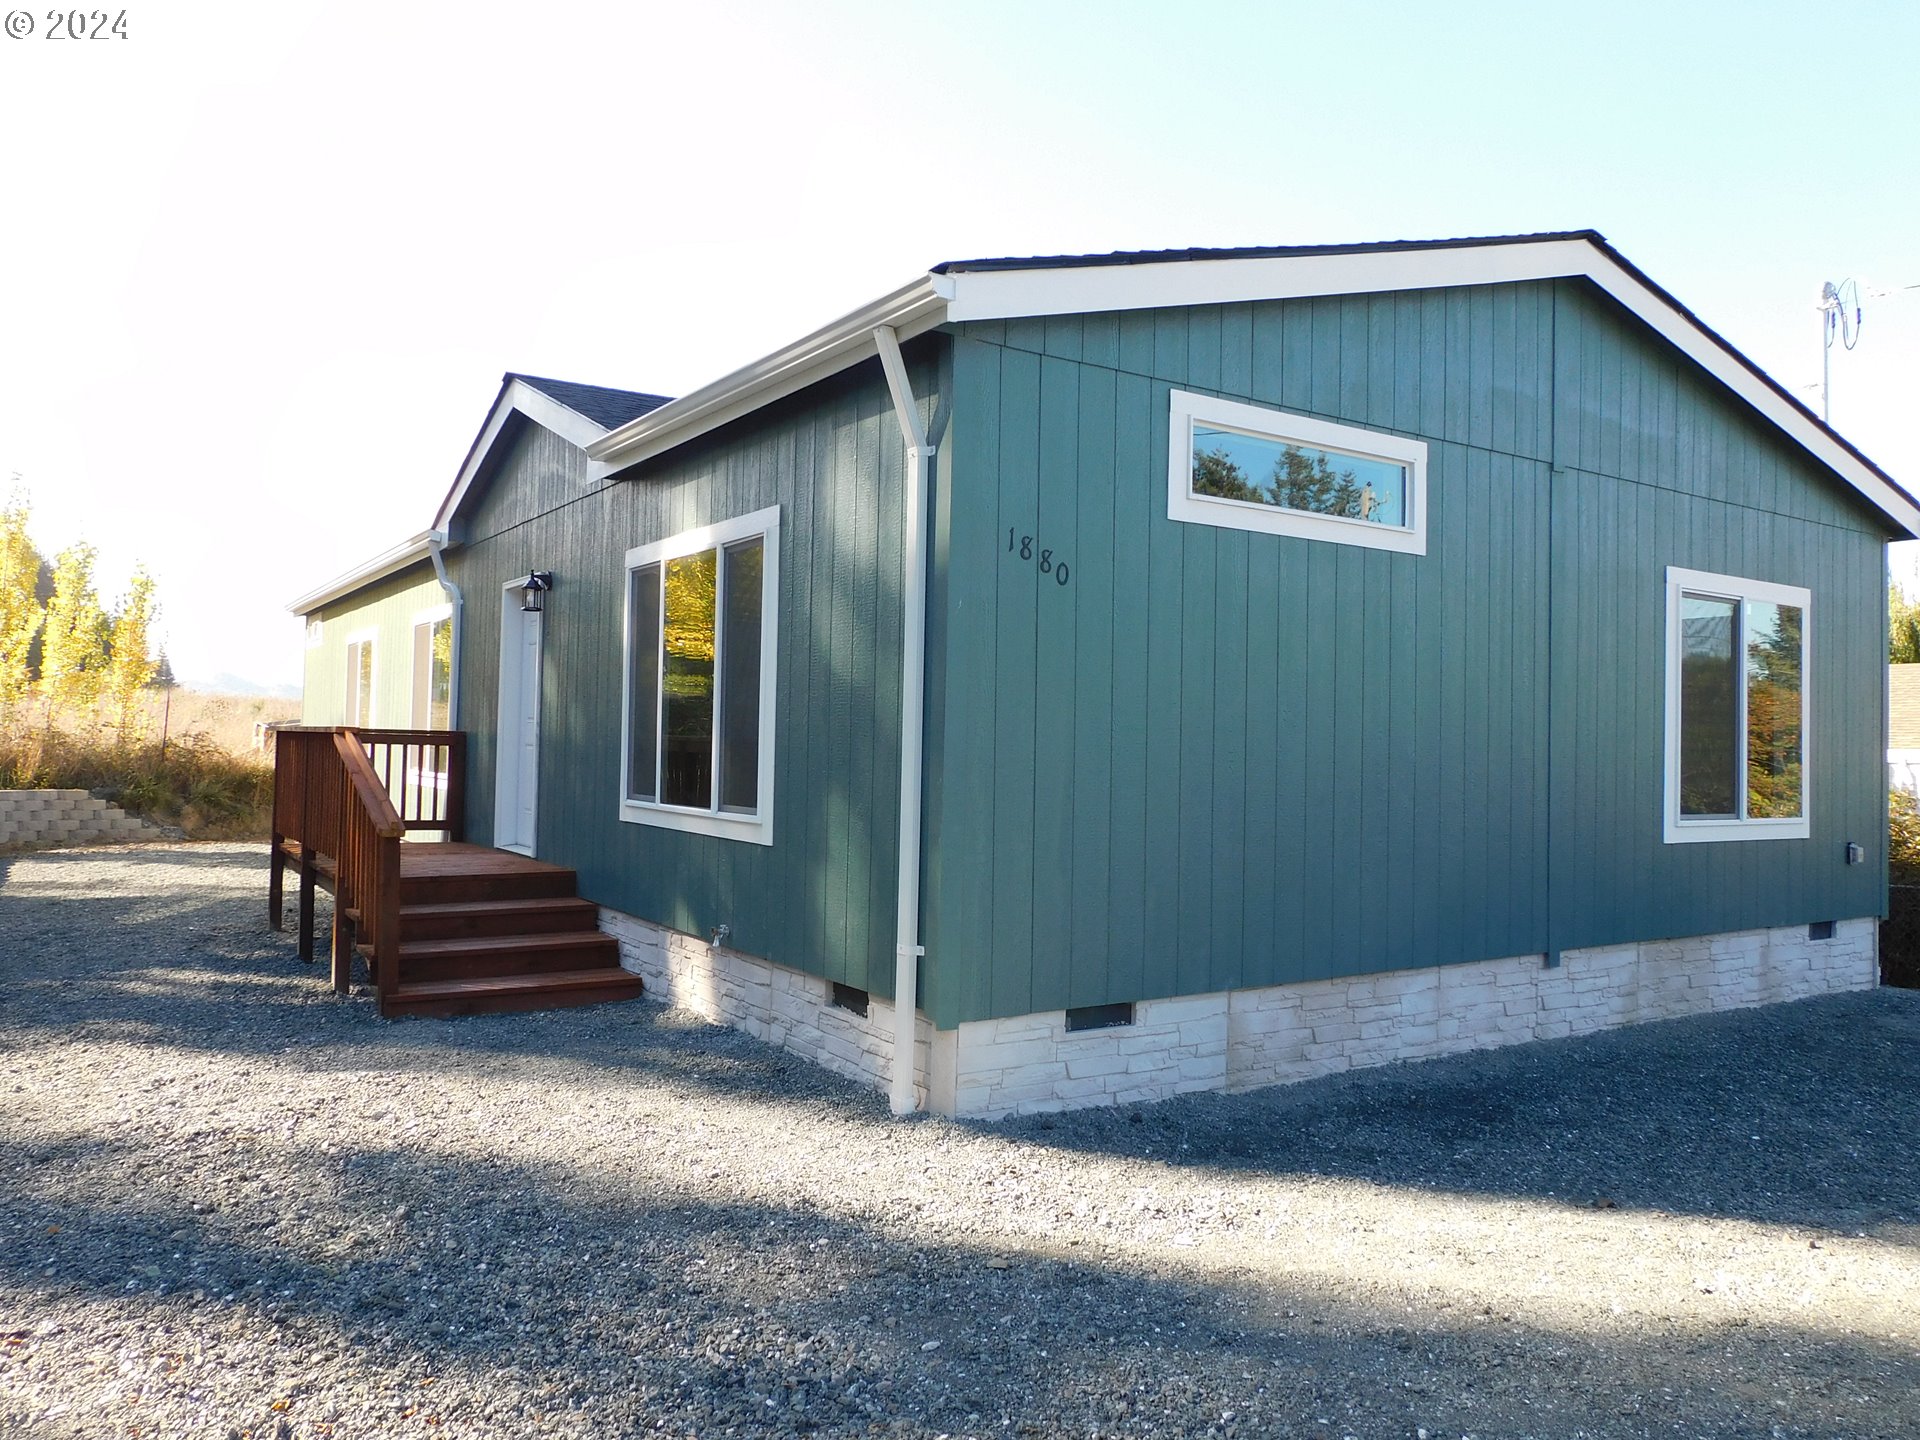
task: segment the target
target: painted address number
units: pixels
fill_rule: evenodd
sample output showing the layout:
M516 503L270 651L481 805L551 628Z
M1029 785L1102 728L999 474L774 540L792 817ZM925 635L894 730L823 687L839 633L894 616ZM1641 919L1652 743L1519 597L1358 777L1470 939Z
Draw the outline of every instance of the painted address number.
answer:
M1017 555L1018 559L1036 561L1038 570L1044 575L1051 575L1058 585L1065 586L1069 583L1070 567L1064 560L1056 560L1054 550L1046 548L1036 549L1035 537L1031 535L1016 535L1015 528L1009 527L1007 553Z

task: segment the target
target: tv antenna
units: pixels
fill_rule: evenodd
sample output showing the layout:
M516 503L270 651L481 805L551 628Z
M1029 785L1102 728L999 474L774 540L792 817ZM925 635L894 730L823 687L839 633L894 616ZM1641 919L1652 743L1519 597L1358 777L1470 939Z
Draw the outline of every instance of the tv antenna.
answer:
M1837 336L1848 352L1857 345L1863 323L1862 297L1859 285L1849 277L1837 284L1831 281L1824 283L1818 307L1822 317L1823 341L1822 420L1830 420L1830 368L1832 347ZM1903 295L1920 290L1920 283L1868 289L1864 298L1879 299Z
M1851 351L1857 346L1863 318L1858 285L1849 277L1837 284L1830 281L1824 283L1818 308L1822 315L1823 344L1822 421L1830 421L1830 385L1831 351L1836 337L1840 339L1845 349Z

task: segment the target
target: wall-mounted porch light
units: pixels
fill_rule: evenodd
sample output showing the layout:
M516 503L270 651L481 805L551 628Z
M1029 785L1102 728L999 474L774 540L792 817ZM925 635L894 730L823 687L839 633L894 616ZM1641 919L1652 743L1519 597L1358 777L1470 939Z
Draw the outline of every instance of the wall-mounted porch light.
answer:
M522 585L523 599L521 608L525 612L540 613L543 608L541 596L553 588L553 574L549 571L530 571Z

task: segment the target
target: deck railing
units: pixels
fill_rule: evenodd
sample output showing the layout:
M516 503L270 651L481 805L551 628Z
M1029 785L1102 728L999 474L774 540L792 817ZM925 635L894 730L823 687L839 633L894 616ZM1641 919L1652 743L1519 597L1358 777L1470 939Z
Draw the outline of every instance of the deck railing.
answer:
M400 843L407 827L355 733L344 730L332 737L346 790L342 829L335 874L335 921L332 958L334 988L344 993L350 981L352 955L356 940L369 945L368 970L377 990L393 978L397 965L400 894Z
M269 920L275 930L284 927L284 870L290 858L297 864L299 881L299 952L302 960L313 960L314 889L328 883L336 893L332 975L337 989L347 988L358 911L360 938L372 947L374 974L394 951L379 927L386 916L398 923L398 840L416 831L458 842L464 837L465 732L304 726L280 729L275 744L275 780L268 902ZM386 885L387 849L392 848L392 885Z

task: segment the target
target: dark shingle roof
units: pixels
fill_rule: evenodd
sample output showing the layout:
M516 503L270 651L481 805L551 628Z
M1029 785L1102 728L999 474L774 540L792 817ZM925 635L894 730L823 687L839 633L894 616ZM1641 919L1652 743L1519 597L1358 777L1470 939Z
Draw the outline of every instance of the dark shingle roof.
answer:
M579 414L610 430L669 403L670 397L556 380L509 372L506 379L520 381Z
M932 268L936 274L1025 269L1054 269L1217 260L1278 258L1483 247L1512 244L1524 244L1581 239L1607 245L1597 230L1580 230L1486 237L1316 245L1123 251L1097 254L986 258L942 262Z

